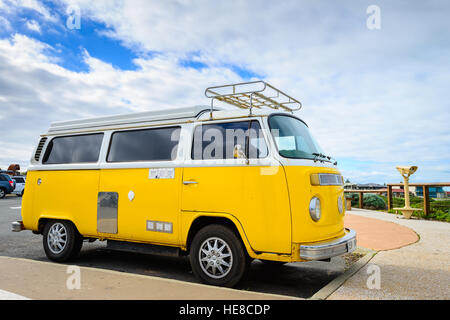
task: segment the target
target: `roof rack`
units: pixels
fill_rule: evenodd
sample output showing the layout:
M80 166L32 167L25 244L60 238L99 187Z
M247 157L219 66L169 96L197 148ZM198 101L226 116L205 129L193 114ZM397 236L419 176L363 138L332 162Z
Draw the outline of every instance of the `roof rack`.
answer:
M252 112L252 108L261 108L266 107L278 110L278 109L282 109L286 111L291 112L300 110L302 106L301 102L291 97L280 90L263 81L254 81L250 82L246 82L219 86L206 88L205 96L211 99L211 119L212 116L214 100L218 100L224 102L242 109L249 109L251 116Z

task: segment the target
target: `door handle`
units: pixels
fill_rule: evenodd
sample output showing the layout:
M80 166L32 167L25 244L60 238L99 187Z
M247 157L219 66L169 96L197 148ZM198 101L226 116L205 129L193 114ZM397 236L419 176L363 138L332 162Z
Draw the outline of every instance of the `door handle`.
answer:
M183 181L183 184L186 185L191 185L198 184L198 182L194 181Z

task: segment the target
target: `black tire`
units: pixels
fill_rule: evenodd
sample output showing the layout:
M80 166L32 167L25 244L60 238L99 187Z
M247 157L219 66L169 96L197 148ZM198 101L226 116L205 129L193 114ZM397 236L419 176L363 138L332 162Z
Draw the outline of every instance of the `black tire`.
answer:
M79 253L82 247L83 241L83 237L78 232L74 225L70 221L60 220L52 220L47 222L44 228L43 237L43 246L47 257L51 260L57 262L65 262L74 259ZM54 235L53 231L55 231L59 228L61 228L59 238L61 242L55 242L51 239L55 240L58 236ZM60 247L55 243L59 243ZM52 235L48 235L52 232Z
M4 188L0 188L0 199L2 199L6 197L6 190Z
M190 262L194 274L198 279L204 283L217 286L230 287L236 286L246 276L251 261L247 254L246 250L238 236L232 230L225 226L221 225L209 225L198 231L193 240L190 249ZM200 249L208 247L208 244L213 247L211 251L213 253L211 258L209 259L204 250ZM208 261L217 264L209 266ZM201 259L207 259L207 261L201 261ZM228 268L225 264L229 264ZM224 244L227 245L222 248ZM217 250L223 248L221 251ZM218 269L222 269L222 272Z

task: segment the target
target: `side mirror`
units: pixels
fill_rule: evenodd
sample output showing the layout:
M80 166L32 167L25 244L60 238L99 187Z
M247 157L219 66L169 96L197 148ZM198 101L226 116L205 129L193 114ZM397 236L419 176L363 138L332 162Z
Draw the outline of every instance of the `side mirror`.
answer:
M233 151L233 155L235 159L244 159L246 160L246 164L249 164L249 160L246 156L244 150L243 151L241 145L237 144L234 148Z

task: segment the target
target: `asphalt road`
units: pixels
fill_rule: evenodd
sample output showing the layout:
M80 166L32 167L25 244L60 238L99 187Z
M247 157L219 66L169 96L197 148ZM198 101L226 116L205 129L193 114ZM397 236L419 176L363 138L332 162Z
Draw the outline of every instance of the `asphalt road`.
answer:
M291 263L276 269L270 268L257 260L252 263L248 278L241 284L239 289L253 291L286 295L304 298L308 298L345 271L343 258L337 257L328 262ZM82 250L78 258L72 264L112 270L130 273L154 276L198 283L192 272L187 258L164 257L132 253L117 252L106 249L106 242L97 241L92 243L84 242ZM21 220L21 198L14 196L8 196L4 199L0 199L0 255L44 261L49 261L45 255L42 245L42 236L33 234L29 231L14 233L10 231L12 221Z

